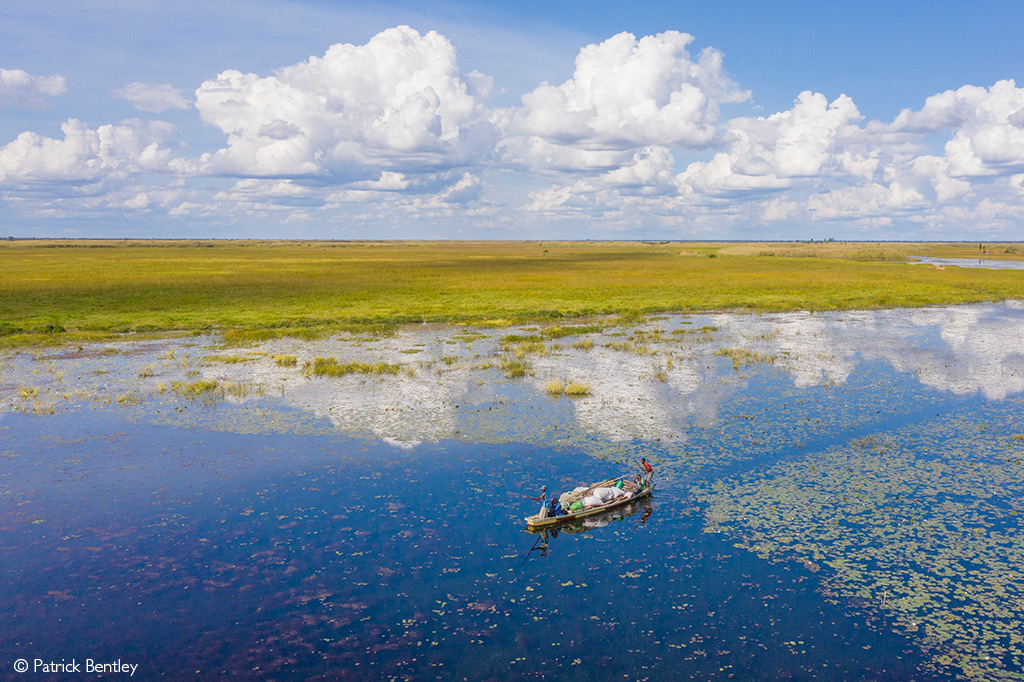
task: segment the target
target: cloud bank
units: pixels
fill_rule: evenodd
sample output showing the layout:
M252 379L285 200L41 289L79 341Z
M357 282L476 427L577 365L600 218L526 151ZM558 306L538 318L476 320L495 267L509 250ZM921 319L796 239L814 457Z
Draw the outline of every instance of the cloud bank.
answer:
M865 120L850 96L809 91L795 93L791 108L771 113L754 112L755 95L728 75L725 55L711 46L692 52L693 35L674 31L639 37L625 32L579 49L570 77L559 85L542 83L522 95L516 107L491 106L494 78L460 66L457 49L445 35L400 26L382 31L361 45L338 43L318 55L263 75L228 68L196 85L192 100L172 85L134 82L111 92L143 112L185 111L223 137L214 149L186 138L178 128L156 118L90 126L72 116L61 126L62 138L27 130L0 147L0 208L23 216L106 212L111 220L144 214L174 218L263 221L290 235L289 225L410 226L406 236L433 229L446 236L515 236L520 228L556 232L564 225L577 237L656 234L669 237L780 236L780 231L827 231L856 239L912 231L918 235L1019 239L1024 195L1024 90L1011 80L937 93L888 121ZM0 68L0 107L38 108L69 89L65 79Z

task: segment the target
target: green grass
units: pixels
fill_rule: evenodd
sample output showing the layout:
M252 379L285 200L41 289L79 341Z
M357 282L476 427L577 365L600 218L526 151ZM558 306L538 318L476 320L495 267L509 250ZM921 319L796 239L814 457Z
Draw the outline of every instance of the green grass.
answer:
M186 397L196 397L214 392L221 387L218 381L214 380L200 380L193 382L187 382L175 381L171 383L171 390Z
M389 375L398 374L402 369L402 365L381 362L377 363L350 362L340 363L334 358L316 357L312 362L305 363L303 370L307 376L319 376L338 377L350 374L366 374Z
M978 244L718 244L611 242L514 242L198 242L34 241L0 242L0 347L109 339L121 333L224 333L226 340L243 343L284 336L308 338L344 331L381 336L409 323L457 323L499 326L530 321L542 323L538 334L550 339L593 332L596 326L573 327L571 321L602 315L620 315L625 321L653 313L719 310L823 310L935 305L1024 298L1024 278L1020 271L947 268L943 271L896 262L910 255L978 258ZM1024 259L1018 244L986 244L984 257Z

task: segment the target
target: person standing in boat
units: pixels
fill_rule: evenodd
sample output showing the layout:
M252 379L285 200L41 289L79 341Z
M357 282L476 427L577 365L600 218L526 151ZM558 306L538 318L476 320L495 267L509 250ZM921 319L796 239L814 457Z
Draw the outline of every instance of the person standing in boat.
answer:
M541 491L541 495L538 497L527 496L534 501L539 501L541 504L540 510L538 514L538 518L543 519L549 517L549 509L546 500L546 485L543 485Z
M654 470L651 464L647 461L645 457L641 457L641 462L643 470L643 474L644 486L645 488L650 485L653 477Z

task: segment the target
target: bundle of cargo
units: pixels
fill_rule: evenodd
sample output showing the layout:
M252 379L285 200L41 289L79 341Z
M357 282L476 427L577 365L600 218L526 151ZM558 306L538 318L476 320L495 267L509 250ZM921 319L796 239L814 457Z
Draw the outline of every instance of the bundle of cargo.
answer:
M596 514L651 494L654 488L653 470L644 458L642 462L642 473L632 476L626 475L578 487L561 495L548 506L546 498L546 486L542 491L541 499L542 505L539 513L525 518L528 528L532 529L554 525Z

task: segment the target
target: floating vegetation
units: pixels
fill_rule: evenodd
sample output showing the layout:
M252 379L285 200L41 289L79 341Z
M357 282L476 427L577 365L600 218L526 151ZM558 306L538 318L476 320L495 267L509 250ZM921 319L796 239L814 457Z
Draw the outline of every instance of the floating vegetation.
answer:
M1017 507L1024 506L1024 481L1021 466L1006 462L995 440L958 416L906 428L884 438L866 436L851 440L849 445L774 466L738 479L702 485L697 495L705 504L708 532L725 532L738 538L742 547L766 559L818 565L830 569L822 577L829 593L887 612L900 630L919 637L934 653L934 673L953 668L969 679L1016 680L1024 666L1024 572L1024 534ZM988 419L1020 422L1020 413L1011 408L988 408Z
M155 368L151 365L144 368L138 373L138 377L141 379L149 378L155 375Z
M353 362L340 363L334 358L317 357L311 362L306 362L303 367L303 373L307 376L318 376L339 377L353 374L394 375L400 373L403 367L399 364L380 362L375 363Z
M38 387L20 386L18 390L18 394L21 399L28 400L34 398L38 396L39 391Z
M125 393L119 396L117 400L118 404L125 405L132 405L142 403L142 395L137 391L133 391L131 392Z

